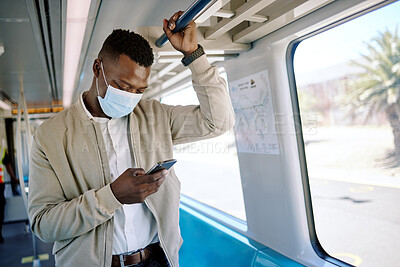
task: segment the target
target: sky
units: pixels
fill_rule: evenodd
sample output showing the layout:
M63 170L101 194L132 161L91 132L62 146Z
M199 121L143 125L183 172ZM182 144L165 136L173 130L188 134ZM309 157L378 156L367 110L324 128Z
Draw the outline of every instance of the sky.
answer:
M325 68L342 63L347 62L351 59L355 59L359 58L361 52L365 54L366 50L364 42L367 42L377 35L377 33L388 29L393 32L398 24L398 31L400 34L400 0L396 2L362 16L305 40L299 44L294 56L294 65L295 73L309 73L318 69Z

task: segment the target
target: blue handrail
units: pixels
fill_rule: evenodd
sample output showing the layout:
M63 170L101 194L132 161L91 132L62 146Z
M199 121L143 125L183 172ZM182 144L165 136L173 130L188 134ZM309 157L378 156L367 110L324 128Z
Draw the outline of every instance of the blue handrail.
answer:
M198 15L211 3L217 1L215 0L195 0L189 8L185 10L183 14L179 17L175 24L177 24L176 25L175 29L171 32L175 33L178 32L182 30ZM156 41L155 43L157 47L161 47L167 43L168 39L165 33L163 33Z

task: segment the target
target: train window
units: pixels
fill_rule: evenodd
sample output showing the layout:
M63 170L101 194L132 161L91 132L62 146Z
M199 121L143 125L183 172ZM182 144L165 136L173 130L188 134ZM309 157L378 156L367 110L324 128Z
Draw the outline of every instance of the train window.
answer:
M174 155L178 162L174 167L177 174L181 181L183 194L205 204L218 209L241 220L246 221L245 211L236 146L234 132L232 130L227 133L215 138L202 141L174 146ZM186 88L162 97L161 102L166 104L177 105L198 104L196 93L191 85ZM220 69L221 76L227 81L227 74Z
M397 266L400 260L400 210L397 206L400 200L400 33L400 2L396 2L300 42L294 54L294 69L301 117L303 121L309 121L310 116L316 118L314 131L306 131L310 125L302 125L306 159L316 234L323 249L331 256L357 266Z

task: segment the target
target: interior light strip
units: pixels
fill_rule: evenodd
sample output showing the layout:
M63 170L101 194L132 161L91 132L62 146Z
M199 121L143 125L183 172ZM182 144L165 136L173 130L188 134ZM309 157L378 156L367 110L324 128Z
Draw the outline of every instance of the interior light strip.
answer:
M63 87L63 104L65 108L71 105L72 98L74 90L75 78L76 80L79 60L87 22L91 1L92 0L68 0L67 5L66 41L65 46L64 68Z

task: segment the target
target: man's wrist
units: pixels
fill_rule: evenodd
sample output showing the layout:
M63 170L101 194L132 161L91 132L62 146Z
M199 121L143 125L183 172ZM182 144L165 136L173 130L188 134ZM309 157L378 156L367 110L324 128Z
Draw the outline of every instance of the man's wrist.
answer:
M184 66L188 66L190 64L195 60L201 56L205 54L203 47L199 44L198 43L198 48L194 51L183 58L181 61Z
M182 51L184 58L190 57L189 56L196 51L199 47L199 46L197 43L196 46L191 51L183 52Z
M115 185L113 181L111 184L110 182L110 187L111 191L115 198L119 203L123 204L125 203L122 203L120 199L117 195L117 192L115 188L114 187Z

